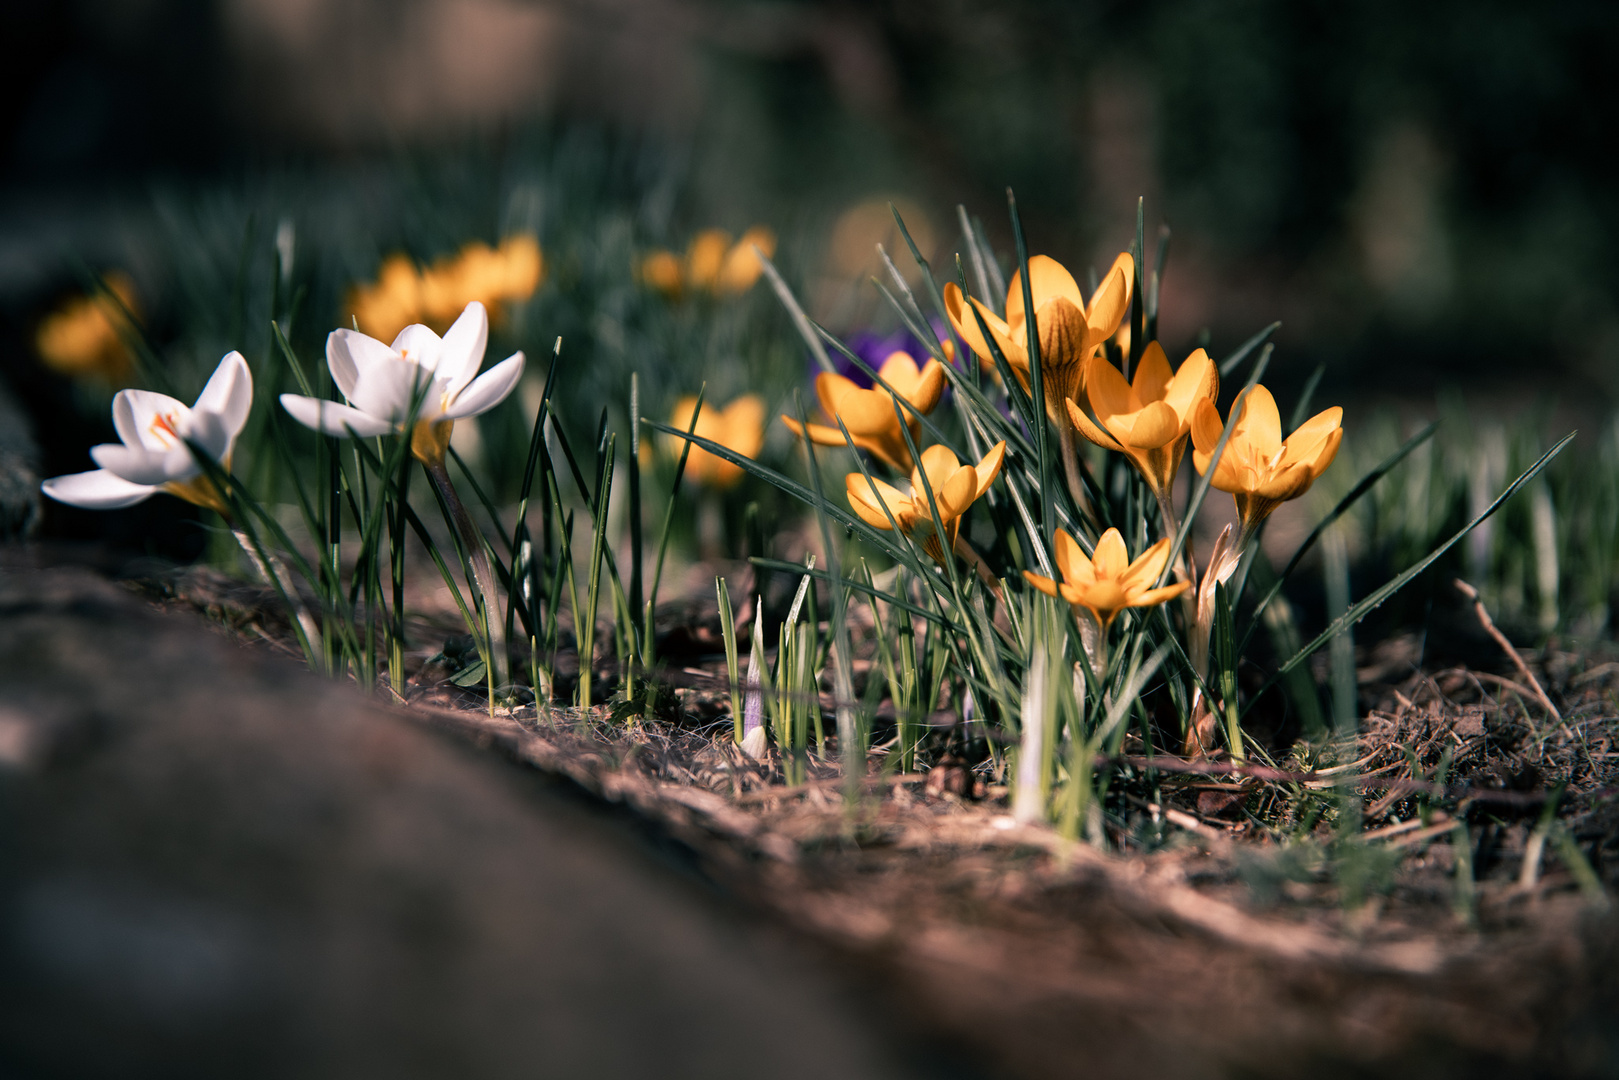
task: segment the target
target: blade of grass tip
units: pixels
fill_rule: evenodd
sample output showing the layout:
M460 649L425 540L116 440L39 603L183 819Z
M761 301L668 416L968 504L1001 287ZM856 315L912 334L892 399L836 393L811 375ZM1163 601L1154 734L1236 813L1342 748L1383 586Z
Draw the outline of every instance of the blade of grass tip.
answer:
M519 491L517 520L511 542L511 549L515 550L519 544L527 535L527 513L533 485L545 444L545 422L548 415L562 340L559 335L556 341L548 369L540 402L531 430L529 449L522 481Z
M754 251L764 271L780 301L787 310L800 335L823 370L827 372L836 371L814 331L812 324L771 260L755 246Z
M875 247L881 261L888 272L897 293L891 292L876 278L872 278L873 282L881 288L911 334L941 363L948 362L942 348L919 305L911 288L897 268L882 243L877 243Z
M1144 350L1146 334L1145 321L1145 302L1143 279L1145 250L1144 227L1144 197L1138 197L1135 234L1133 245L1134 277L1129 316L1132 332L1130 350L1130 363L1123 373L1125 378L1129 379Z
M787 477L710 439L690 433L660 422L644 418L643 423L655 430L684 439L704 450L734 464L792 496L807 505L814 506L814 495L810 490ZM843 525L888 554L897 561L905 561L906 557L902 550L890 539L858 518L829 504L828 511Z
M272 334L279 351L293 375L303 395L307 397L315 397L315 391L278 323L271 321Z
M1158 336L1159 311L1162 285L1170 248L1171 230L1167 224L1161 224L1158 231L1158 242L1153 265L1147 311L1147 340L1156 340Z
M638 372L632 372L630 392L630 443L627 463L629 490L628 520L630 536L631 556L629 598L629 610L635 614L630 626L638 632L635 622L641 617L644 602L643 569L643 539L640 465L639 461L640 443L640 397ZM644 646L639 650L644 661L649 649Z
M812 440L806 438L802 440L816 501L814 505L822 538L828 573L831 581L834 687L835 710L840 752L844 775L846 801L852 805L860 796L866 769L865 745L858 731L853 688L851 642L847 626L846 591L840 584L842 578L839 553L835 545ZM801 394L795 391L794 402L801 428L808 430ZM818 710L818 703L809 706Z
M1007 190L1008 207L1015 239L1022 296L1025 314L1026 349L1028 353L1033 417L1037 429L1031 432L1035 437L1037 452L1041 502L1041 536L1050 535L1054 529L1053 491L1046 404L1044 398L1042 363L1039 350L1039 334L1029 271L1026 239L1022 228L1014 193L1009 186ZM992 336L985 332L986 341Z
M597 506L595 501L594 486L586 482L564 429L552 414L550 430L556 437L576 486L594 523L598 513L605 513L607 508ZM610 546L604 550L605 563L614 586L621 588L615 557ZM600 469L600 445L598 441L598 476ZM601 430L605 434L605 422Z
M957 204L957 216L974 274L974 294L981 296L990 296L989 276L985 263L984 255L964 204Z
M1340 518L1383 477L1419 446L1433 436L1437 429L1438 421L1430 423L1364 476L1314 528L1295 552L1281 573L1254 609L1239 652L1245 652L1247 644L1255 630L1264 611L1280 592L1286 581L1328 528Z
M652 663L655 650L654 613L661 582L662 573L680 486L687 463L692 443L688 441L683 444L676 466L660 531L657 554L650 592L642 616L645 622L644 633L644 648L648 666ZM706 381L700 388L686 434L688 438L693 435L706 398Z
M1316 390L1326 370L1326 363L1321 363L1316 366L1302 390L1298 401L1291 415L1287 429L1290 433L1302 425L1309 416L1309 406Z
M1345 629L1357 623L1429 567L1473 530L1489 518L1525 484L1547 467L1578 434L1571 431L1520 475L1485 509L1429 554L1354 605L1285 663L1271 676L1249 702L1249 708L1283 676L1304 661L1315 651Z
M1218 365L1222 377L1228 375L1240 365L1254 351L1267 343L1269 339L1281 325L1279 320L1266 327L1238 346L1236 350Z
M1246 405L1246 398L1266 370L1273 348L1267 343L1243 388L1233 402L1227 421L1207 467L1195 485L1166 563L1156 585L1161 586L1168 580L1168 576L1179 562L1181 554L1187 543L1199 510L1209 490L1219 462Z

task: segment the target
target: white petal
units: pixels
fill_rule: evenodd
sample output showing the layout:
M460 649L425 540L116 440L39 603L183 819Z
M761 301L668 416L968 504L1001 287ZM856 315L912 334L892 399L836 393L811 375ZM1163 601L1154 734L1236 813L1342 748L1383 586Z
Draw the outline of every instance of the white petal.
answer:
M395 358L362 369L348 400L360 413L401 423L407 417L412 401L420 392L423 396L422 413L428 413L431 403L431 374L412 362Z
M427 326L419 324L412 324L404 328L396 338L392 346L394 352L405 357L408 361L430 371L436 370L442 353L442 339Z
M478 301L471 301L442 339L442 348L435 374L449 383L449 395L452 400L473 380L481 366L487 346L488 334L488 318L483 304Z
M46 480L42 485L43 493L60 502L88 509L118 509L139 503L158 491L158 487L131 483L103 469L66 475Z
M337 329L328 336L326 349L329 369L338 388L346 398L351 396L359 371L381 361L393 359L395 355L388 345L363 333L348 329Z
M167 395L145 390L128 389L118 392L113 401L113 417L116 430L124 443L133 446L142 446L154 451L163 451L176 444L176 439L153 422L160 416L170 417L176 426L190 411L189 407Z
M252 403L252 378L247 362L240 352L233 351L224 357L199 396L192 410L218 415L223 423L228 442L244 428Z
M456 419L478 415L489 410L506 398L516 386L522 375L525 359L523 352L518 352L474 380L445 410L445 417Z
M216 460L222 461L234 440L234 433L226 429L224 418L218 413L194 410L179 430L183 438L197 444Z
M337 437L359 436L366 437L385 434L394 430L394 424L388 420L371 416L339 403L284 393L280 398L281 404L292 417L304 426Z
M102 469L131 484L154 486L185 477L186 468L178 469L183 475L177 476L172 460L176 455L176 451L156 452L120 444L103 444L91 448L91 456ZM182 444L177 450L180 460L193 474L197 471L188 451Z

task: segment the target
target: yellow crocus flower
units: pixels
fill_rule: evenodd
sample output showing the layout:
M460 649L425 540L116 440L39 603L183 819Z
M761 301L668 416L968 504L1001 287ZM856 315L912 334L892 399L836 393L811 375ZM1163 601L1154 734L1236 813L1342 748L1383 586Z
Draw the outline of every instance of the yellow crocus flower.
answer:
M762 447L765 403L758 395L749 394L738 398L722 409L705 406L698 416L694 434L711 440L745 457L755 458ZM698 482L726 488L734 483L744 474L741 467L693 444L687 459L685 474ZM689 429L697 401L695 395L679 398L670 417L670 425L684 431ZM665 435L665 447L676 458L685 444L685 439Z
M922 452L920 469L912 470L909 495L880 480L856 472L846 475L846 489L850 506L863 521L875 528L890 532L894 526L920 542L926 554L943 564L945 547L954 549L961 519L973 502L987 490L1003 466L1005 441L996 444L977 465L962 465L954 453L944 446L935 445ZM929 488L948 544L940 544L927 496Z
M1210 485L1233 495L1242 524L1242 537L1237 546L1242 547L1264 519L1281 503L1302 496L1333 461L1342 441L1342 408L1335 406L1313 416L1283 440L1279 414L1272 394L1257 383L1246 395L1245 405L1216 467ZM1192 419L1193 461L1200 474L1206 472L1224 428L1215 405L1205 398L1197 400Z
M1063 402L1082 393L1085 363L1101 343L1114 335L1128 312L1133 288L1134 262L1129 253L1120 253L1087 306L1072 275L1058 262L1044 255L1029 259L1031 297L1034 303L1047 416L1064 429L1071 423ZM989 347L972 312L966 309L970 299L1005 359L1028 391L1030 363L1027 347L1026 320L1020 271L1014 275L1007 292L1004 321L975 298L966 298L955 282L944 285L945 307L958 336L986 363L993 363Z
M108 293L72 299L43 321L36 332L35 346L42 360L52 369L73 378L94 377L109 383L120 383L129 373L132 360L122 334L130 329L127 312L135 313L136 305L133 282L125 273L113 271L102 280Z
M1056 531L1053 552L1062 582L1028 571L1023 574L1030 584L1051 596L1059 596L1076 609L1084 609L1092 614L1105 633L1118 614L1126 608L1152 606L1177 597L1190 587L1190 582L1181 582L1161 587L1153 587L1168 563L1170 539L1161 539L1134 561L1130 560L1124 540L1116 528L1110 528L1099 538L1093 555L1088 557L1072 536L1061 530Z
M772 230L762 226L755 226L747 231L727 253L721 265L714 287L717 293L741 293L752 287L764 271L755 248L767 258L774 256L776 239Z
M1191 430L1192 413L1198 401L1215 401L1219 387L1219 370L1202 349L1197 350L1173 373L1162 348L1155 340L1143 352L1132 382L1127 384L1119 371L1102 354L1093 355L1085 362L1084 396L1096 418L1094 422L1073 399L1065 402L1070 418L1081 434L1096 444L1126 455L1146 480L1161 504L1168 496Z
M913 463L891 395L879 386L866 390L841 374L824 372L816 377L816 393L828 418L841 418L855 446L866 450L897 470L908 470ZM930 414L942 396L945 378L942 364L930 359L920 370L907 352L896 351L879 367L878 374L896 393L922 414ZM817 444L831 446L846 446L843 434L835 425L803 424L783 414L782 419L791 430ZM913 443L921 430L918 420L908 419Z

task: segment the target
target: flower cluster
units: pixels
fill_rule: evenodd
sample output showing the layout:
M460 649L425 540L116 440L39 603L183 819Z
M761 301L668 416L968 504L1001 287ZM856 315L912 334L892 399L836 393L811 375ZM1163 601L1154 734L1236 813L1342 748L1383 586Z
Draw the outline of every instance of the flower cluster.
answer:
M508 236L497 249L477 240L466 244L456 255L442 258L423 268L401 253L386 258L374 283L355 287L348 305L361 331L377 339L392 339L409 325L419 323L443 329L470 303L476 302L497 313L501 302L521 303L532 296L544 278L544 259L536 237L527 233Z
M678 400L670 416L670 425L683 431L692 430L696 436L708 439L745 457L756 457L764 442L765 403L758 395L749 394L739 397L723 408L703 407L693 428L692 417L697 405L696 396L686 396ZM729 487L739 480L743 472L741 467L692 443L688 456L684 475L700 483L722 488ZM664 436L665 450L672 456L678 456L686 442L673 436Z
M641 281L671 299L678 299L690 293L705 292L720 295L738 294L747 291L756 283L763 269L755 249L767 258L773 256L776 244L775 233L763 226L753 226L734 242L724 230L712 229L701 231L693 237L683 257L667 249L655 249L640 259L639 274Z

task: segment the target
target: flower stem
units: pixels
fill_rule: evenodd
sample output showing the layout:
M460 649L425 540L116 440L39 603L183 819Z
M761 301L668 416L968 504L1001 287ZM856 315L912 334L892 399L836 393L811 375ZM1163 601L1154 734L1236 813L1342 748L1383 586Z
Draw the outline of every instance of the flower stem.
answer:
M958 534L953 541L953 551L973 566L980 579L998 602L1004 606L1004 600L1001 584L983 558L964 537Z
M1066 482L1077 511L1087 518L1093 518L1080 470L1072 427L1065 418L1058 425L1060 451L1064 466Z
M498 589L489 562L483 537L456 493L442 459L434 463L424 463L424 469L440 495L452 525L458 532L466 553L479 618L483 624L483 638L487 651L485 658L492 710L496 688L505 685L504 673L506 649L503 624L498 614Z

